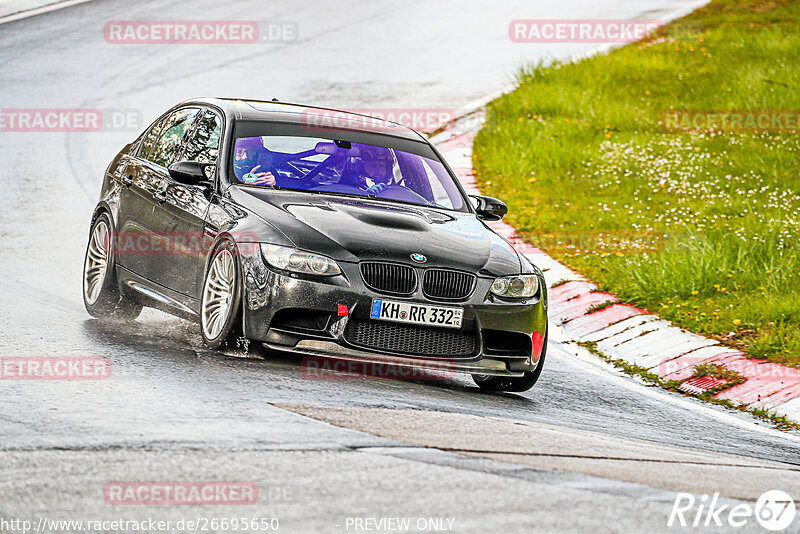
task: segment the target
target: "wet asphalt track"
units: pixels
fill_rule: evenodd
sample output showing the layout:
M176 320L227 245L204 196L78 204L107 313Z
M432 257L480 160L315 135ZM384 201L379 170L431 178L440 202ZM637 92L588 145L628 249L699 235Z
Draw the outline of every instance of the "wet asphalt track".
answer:
M303 379L297 357L255 351L220 354L203 349L196 326L149 310L132 325L107 325L89 318L80 301L80 274L89 218L107 160L136 132L105 131L85 134L0 132L0 244L0 356L106 355L113 363L112 379L94 382L0 382L0 517L80 519L125 517L178 519L185 516L278 516L285 532L347 532L347 517L454 517L454 532L585 530L599 525L612 530L664 530L677 491L720 492L723 497L751 500L772 487L800 495L800 440L757 429L750 418L641 386L551 338L546 369L535 389L522 395L490 395L479 392L467 377L432 383L358 379L329 381ZM0 108L79 107L135 110L147 122L179 100L198 95L250 96L354 108L458 108L507 84L520 61L569 56L590 46L512 45L505 36L508 20L519 18L649 18L688 3L676 0L581 2L558 5L518 1L488 5L481 2L337 2L191 2L100 0L0 26ZM105 44L101 30L107 20L148 19L176 20L180 18L286 20L298 23L301 40L284 44L124 46ZM104 503L101 488L110 480L249 480L260 485L259 504L247 507L118 507Z

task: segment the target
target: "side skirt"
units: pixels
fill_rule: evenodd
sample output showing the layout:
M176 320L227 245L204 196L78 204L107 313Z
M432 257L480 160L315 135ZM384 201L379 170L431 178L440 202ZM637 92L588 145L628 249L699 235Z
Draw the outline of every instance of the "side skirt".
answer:
M117 266L117 274L121 291L131 291L137 300L144 306L154 308L187 320L199 323L200 319L199 314L200 304L199 300L190 298L142 277L123 267Z

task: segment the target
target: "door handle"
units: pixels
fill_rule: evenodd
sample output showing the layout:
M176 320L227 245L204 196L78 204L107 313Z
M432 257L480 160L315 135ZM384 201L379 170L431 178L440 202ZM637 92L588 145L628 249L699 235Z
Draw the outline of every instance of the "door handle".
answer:
M217 236L219 232L218 228L217 228L206 223L204 226L204 234L209 236L213 238Z
M133 183L133 176L131 175L126 175L128 176L123 176L121 179L122 184L127 188L131 187Z
M162 191L158 191L153 194L154 198L161 204L165 203L167 199L166 196L166 192L167 191L163 190Z

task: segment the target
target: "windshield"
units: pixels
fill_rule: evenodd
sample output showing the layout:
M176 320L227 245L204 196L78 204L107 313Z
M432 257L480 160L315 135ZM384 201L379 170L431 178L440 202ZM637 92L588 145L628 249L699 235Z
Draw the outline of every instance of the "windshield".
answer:
M252 186L275 187L312 192L351 195L456 210L466 210L463 197L451 176L440 161L396 149L360 143L311 137L289 136L238 137L234 144L233 169L237 182Z

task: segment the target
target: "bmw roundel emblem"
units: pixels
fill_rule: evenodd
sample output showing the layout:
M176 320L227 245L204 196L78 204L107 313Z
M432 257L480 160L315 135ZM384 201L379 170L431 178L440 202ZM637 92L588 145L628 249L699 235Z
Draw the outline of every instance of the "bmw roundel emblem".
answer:
M427 261L427 258L423 255L419 253L414 253L410 255L410 256L412 260L418 263L423 263Z

